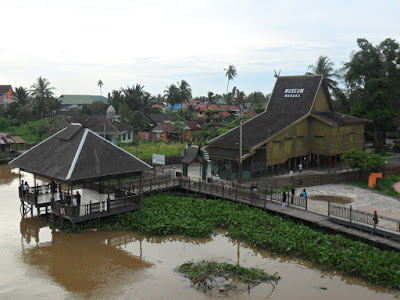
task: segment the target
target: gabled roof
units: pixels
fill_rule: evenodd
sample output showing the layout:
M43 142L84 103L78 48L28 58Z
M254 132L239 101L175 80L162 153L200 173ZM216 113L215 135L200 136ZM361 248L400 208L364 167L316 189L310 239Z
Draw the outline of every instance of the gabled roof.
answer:
M99 95L62 95L57 99L60 100L62 105L76 105L91 104L95 101L98 101L107 102L107 98L104 97Z
M198 123L197 121L186 121L184 122L187 127L192 130L197 130L201 128L201 127Z
M10 92L8 91L12 90L12 86L10 85L0 85L0 94L4 94Z
M191 164L196 158L198 162L203 162L203 159L201 155L199 146L190 146L187 153L181 162L184 163Z
M79 116L68 116L67 119L69 123L80 123L84 128L88 128L97 133L113 133L117 134L123 131L132 131L134 130L133 126L122 123L116 120L111 121L104 115L83 115Z
M348 115L342 113L336 112L319 112L317 113L312 113L311 116L316 118L332 126L336 127L342 125L358 124L367 122L367 120Z
M101 137L89 129L85 129L79 124L72 124L37 145L13 160L9 164L28 172L58 181L73 183L105 179L111 177L121 177L130 175L152 168L150 166L133 155Z
M322 83L323 75L304 75L302 76L282 76L278 77L269 103L267 107L267 111L274 112L299 113L306 114L311 112L312 106L317 95L319 88Z
M176 131L174 127L174 124L171 122L160 122L156 124L161 127L164 131L169 132L174 132Z
M268 105L266 111L249 120L243 124L243 149L252 150L283 130L303 119L309 117L320 87L323 87L328 100L330 112L319 114L321 118L339 120L333 109L326 86L321 75L304 75L302 76L282 76L278 77L270 100ZM208 142L208 149L210 156L217 155L215 147L220 147L234 149L239 149L239 125L233 129L222 135ZM341 122L349 121L356 122L356 118L350 116L347 118L340 118ZM223 155L223 153L218 153L218 155Z
M145 114L145 122L149 123L154 124L159 122L172 121L176 118L176 114Z
M0 132L0 144L21 144L26 142L25 140L18 136L12 136L8 133L2 132Z

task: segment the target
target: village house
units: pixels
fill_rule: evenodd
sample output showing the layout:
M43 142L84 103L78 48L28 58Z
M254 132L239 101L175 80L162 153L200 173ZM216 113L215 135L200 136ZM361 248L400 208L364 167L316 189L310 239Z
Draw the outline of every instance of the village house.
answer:
M8 133L2 132L0 132L0 157L4 157L12 155L14 150L11 149L11 145L16 145L25 144L25 140L18 136L12 136Z
M106 115L73 116L69 116L67 119L68 123L79 123L85 128L89 129L113 143L129 143L133 142L134 127L120 122L113 106L109 106Z
M278 77L269 103L265 111L257 116L243 123L242 153L243 167L242 178L248 178L264 174L265 176L297 169L300 163L305 169L310 164L317 166L324 164L331 166L337 164L340 160L340 154L349 149L364 149L364 126L366 120L343 114L334 111L330 94L322 75L305 75L303 76L282 76ZM224 179L237 179L239 174L240 130L239 126L208 142L207 150L212 162L212 173L217 174Z
M146 137L146 140L175 141L173 140L189 140L193 131L197 131L201 130L201 126L195 121L188 121L182 122L182 128L177 128L176 123L169 121L160 122L153 126ZM144 140L143 135L139 134L139 139Z
M76 107L81 108L85 104L91 104L96 101L100 101L105 103L107 102L107 98L99 95L61 95L58 99L61 103L61 109L64 110L68 110Z
M13 94L14 92L11 85L0 85L0 105L7 105L15 101L13 98Z

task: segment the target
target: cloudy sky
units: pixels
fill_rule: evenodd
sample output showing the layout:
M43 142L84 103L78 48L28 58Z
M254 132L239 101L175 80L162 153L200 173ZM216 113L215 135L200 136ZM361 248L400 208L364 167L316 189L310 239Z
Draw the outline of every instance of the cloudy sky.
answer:
M95 0L0 0L2 42L0 44L0 84L29 87L39 75L47 78L56 89L56 94L99 94L97 83L100 78L104 82L103 95L113 90L139 83L145 86L145 90L153 94L163 93L167 85L185 78L192 87L194 96L206 95L209 90L220 94L226 91L226 80L224 69L230 64L236 65L238 75L230 85L249 93L256 90L266 93L271 92L274 82L274 70L281 70L281 75L304 74L309 66L321 55L329 56L338 68L349 59L351 52L357 49L356 38L364 37L376 45L389 36L400 42L399 0L370 1L366 0L304 1L284 0L279 1L203 0L192 1L156 0Z

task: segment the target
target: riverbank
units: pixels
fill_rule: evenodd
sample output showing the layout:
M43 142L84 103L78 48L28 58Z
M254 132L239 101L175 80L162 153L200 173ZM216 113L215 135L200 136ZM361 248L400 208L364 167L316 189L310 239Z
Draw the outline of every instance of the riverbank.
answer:
M340 235L329 234L319 229L314 229L300 223L277 216L273 216L256 208L252 208L245 205L221 200L183 198L167 195L155 195L145 198L142 210L98 221L86 222L76 227L81 231L91 228L98 228L104 231L126 230L135 231L148 236L161 236L175 234L194 237L210 237L217 228L228 229L230 237L247 242L261 249L267 249L288 256L302 258L312 262L324 270L336 270L348 275L359 277L369 282L394 289L400 289L400 253L393 251L379 249L359 241L355 241ZM71 229L65 226L66 230Z

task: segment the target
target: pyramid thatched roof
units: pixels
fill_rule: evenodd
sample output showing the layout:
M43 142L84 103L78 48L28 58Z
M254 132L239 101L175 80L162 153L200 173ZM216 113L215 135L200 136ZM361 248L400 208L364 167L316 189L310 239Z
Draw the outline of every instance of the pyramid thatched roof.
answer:
M136 174L152 168L150 166L133 155L108 141L87 128L83 128L81 124L72 124L50 137L13 160L9 164L19 168L24 171L58 181L73 183L123 177Z

